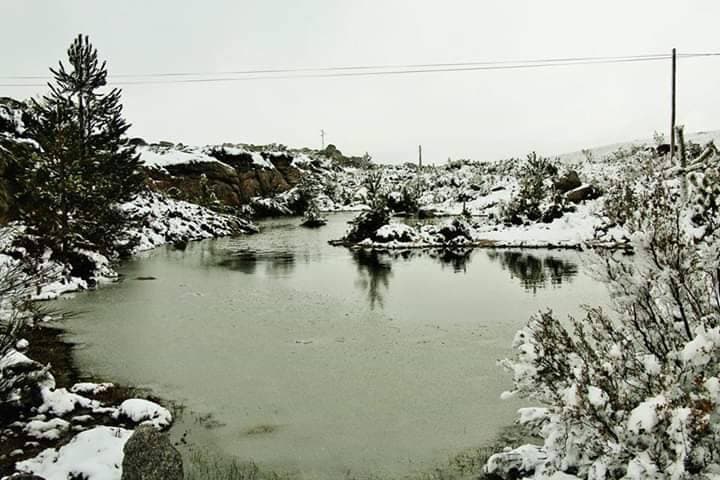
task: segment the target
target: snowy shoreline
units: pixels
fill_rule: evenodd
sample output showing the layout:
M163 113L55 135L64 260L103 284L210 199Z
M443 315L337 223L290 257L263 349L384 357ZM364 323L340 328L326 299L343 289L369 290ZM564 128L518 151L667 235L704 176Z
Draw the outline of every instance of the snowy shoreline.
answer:
M109 383L75 382L77 372L67 351L73 347L62 339L62 335L52 320L28 326L30 336L46 337L40 347L64 350L60 375L71 382L57 381L51 372L52 364L43 365L30 357L34 345L23 338L0 361L0 380L16 385L16 408L11 412L12 418L4 419L0 437L0 475L9 475L16 471L36 474L48 478L65 478L72 473L85 475L88 480L120 480L124 445L136 426L149 424L160 430L168 429L174 419L170 411L155 401L134 397L139 391ZM139 239L134 255L171 243L182 249L186 242L259 231L255 225L242 219L214 212L197 205L165 198L157 193L146 193L121 207L130 215L143 220L136 233ZM93 288L116 281L118 276L109 259L96 253L86 252L86 256L94 262L92 278L73 277L60 273L67 268L46 258L45 262L57 276L41 285L32 298L36 301L55 299L64 294ZM10 255L2 254L0 259L5 263L14 261ZM49 360L50 352L41 353L37 357ZM49 330L56 330L51 333L37 333ZM15 230L14 235L23 234Z

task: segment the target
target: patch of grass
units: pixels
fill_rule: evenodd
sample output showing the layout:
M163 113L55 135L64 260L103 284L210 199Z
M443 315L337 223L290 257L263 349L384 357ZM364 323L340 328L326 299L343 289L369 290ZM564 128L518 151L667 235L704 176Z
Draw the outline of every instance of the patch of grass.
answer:
M483 467L491 455L501 451L506 447L515 447L533 440L521 427L512 426L505 429L491 446L469 449L451 457L446 464L439 466L427 471L408 474L397 477L386 477L369 474L358 474L348 471L342 476L342 480L490 480L496 478L488 476L483 472ZM204 450L196 450L191 453L185 465L186 471L185 480L293 480L305 478L301 473L279 473L263 469L253 462L241 462L216 456ZM261 429L265 427L275 428L268 425L261 425L251 430Z
M273 472L263 471L253 462L242 462L235 460L224 459L213 455L203 450L193 451L186 463L185 468L185 480L290 480L294 478L287 474L281 474Z

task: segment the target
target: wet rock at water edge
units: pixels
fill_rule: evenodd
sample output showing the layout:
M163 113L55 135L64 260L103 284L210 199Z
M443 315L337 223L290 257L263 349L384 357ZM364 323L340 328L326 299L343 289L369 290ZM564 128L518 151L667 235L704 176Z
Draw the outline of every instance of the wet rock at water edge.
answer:
M183 469L182 458L178 450L173 446L168 438L150 425L141 425L133 433L123 448L124 455L122 467L122 480L183 480Z

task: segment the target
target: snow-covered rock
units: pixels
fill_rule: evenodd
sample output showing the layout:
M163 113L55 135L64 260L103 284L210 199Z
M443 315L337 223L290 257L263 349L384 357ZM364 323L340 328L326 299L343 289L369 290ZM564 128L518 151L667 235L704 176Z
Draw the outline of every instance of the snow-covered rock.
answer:
M151 401L140 399L128 399L123 402L118 409L117 416L123 418L127 418L135 423L142 424L148 424L158 428L167 428L172 422L172 415L167 409Z
M58 449L46 449L34 458L17 463L16 468L20 471L34 474L49 480L66 480L70 478L83 478L87 480L120 480L122 475L123 447L133 431L120 428L100 426L77 434L68 444Z
M102 383L80 382L82 383L77 383L70 387L70 392L78 394L89 394L96 395L106 391L115 386L114 384L106 382Z

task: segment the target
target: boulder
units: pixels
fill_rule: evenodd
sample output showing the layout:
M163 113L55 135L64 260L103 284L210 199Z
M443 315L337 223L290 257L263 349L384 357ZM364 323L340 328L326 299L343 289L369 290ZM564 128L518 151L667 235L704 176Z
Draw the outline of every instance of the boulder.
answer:
M122 466L122 475L121 480L183 480L183 467L181 455L167 437L150 425L141 425L135 430L126 443L123 449L124 455Z
M577 172L573 170L570 170L562 176L557 179L554 183L555 187L560 193L564 193L577 188L581 186L582 183Z
M569 201L574 203L578 203L585 200L591 200L600 197L602 193L599 189L594 186L589 184L586 184L579 187L569 191L565 194L565 198Z

